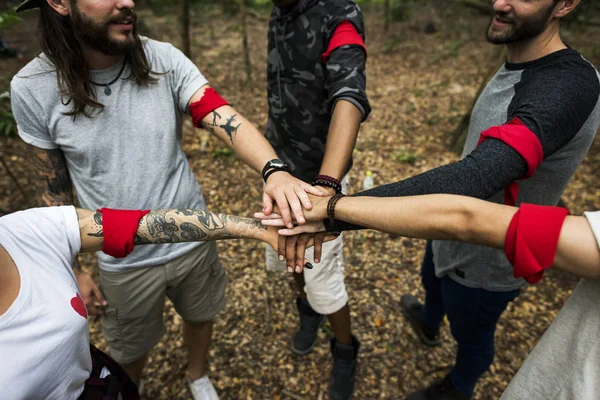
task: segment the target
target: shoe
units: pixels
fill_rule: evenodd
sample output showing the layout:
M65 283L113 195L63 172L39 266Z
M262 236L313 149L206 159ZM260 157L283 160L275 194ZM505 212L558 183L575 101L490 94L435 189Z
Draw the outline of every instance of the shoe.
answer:
M192 396L194 400L219 400L219 397L208 376L205 376L194 381L188 381L189 386Z
M331 350L334 362L329 383L328 393L330 400L347 400L351 399L353 394L357 367L357 357L360 347L360 343L356 337L352 336L352 345L337 342L335 338L331 338Z
M291 348L293 352L299 355L305 355L312 351L316 343L319 329L321 328L325 321L326 317L314 311L308 302L298 297L296 300L296 304L299 312L300 322L300 330L294 335Z
M402 311L409 321L414 331L424 344L433 347L441 345L440 328L432 328L425 325L421 322L421 311L422 305L413 295L403 295L400 302Z
M471 400L472 396L458 393L450 381L448 375L442 380L435 383L423 390L415 392L409 395L405 400Z

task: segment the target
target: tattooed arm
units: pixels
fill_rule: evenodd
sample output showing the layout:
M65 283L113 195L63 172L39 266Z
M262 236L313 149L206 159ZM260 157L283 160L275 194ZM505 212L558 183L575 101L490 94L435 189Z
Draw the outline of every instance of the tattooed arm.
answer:
M74 201L72 184L64 156L60 149L45 150L29 145L28 148L28 155L35 174L33 185L35 193L36 204L40 207L47 206L72 205Z
M36 202L38 206L51 206L70 205L74 204L73 188L66 162L63 152L59 149L45 150L29 145L28 153L35 175L33 181ZM105 298L90 274L82 270L79 260L76 256L72 264L73 270L77 278L78 283L83 300L88 310L91 315L98 315L103 313L103 308L106 304Z
M221 106L205 116L201 123L203 127L214 134L235 151L241 160L257 172L260 173L268 161L279 158L273 148L263 135L245 118L230 106ZM274 201L278 206L284 220L289 226L293 226L291 212L299 223L304 223L302 208L310 209L312 205L306 194L322 195L321 191L283 171L279 171L272 174L269 178L264 190L263 203L263 210L267 215L271 213ZM191 98L189 105L200 100L209 86L205 85Z
M32 184L34 191L36 204L38 207L49 206L74 205L73 188L66 162L63 152L59 149L46 150L30 145L28 147L28 156L35 174ZM81 267L78 260L74 259L73 268L77 274L81 272Z
M218 214L202 210L179 209L152 211L140 220L135 241L135 245L205 241L242 238L257 239L265 242L277 249L278 236L275 228L269 228L262 226L258 220L223 214ZM102 249L104 239L102 227L102 213L77 208L82 244L81 251L97 251Z

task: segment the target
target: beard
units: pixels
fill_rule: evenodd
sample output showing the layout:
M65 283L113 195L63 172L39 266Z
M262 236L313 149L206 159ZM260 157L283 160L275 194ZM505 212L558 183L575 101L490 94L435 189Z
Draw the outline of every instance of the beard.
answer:
M128 54L135 49L137 36L136 29L136 23L137 17L134 11L130 9L123 9L118 15L109 17L102 22L98 23L80 12L75 2L73 2L71 21L74 35L81 44L98 51L106 55L120 56ZM128 19L132 20L133 25L133 29L125 40L115 40L110 38L109 28L111 24L121 23Z
M544 31L550 21L550 17L556 5L552 5L548 9L529 19L521 22L517 16L506 14L496 14L491 21L486 32L486 37L489 42L493 44L508 44L530 39L536 37ZM512 25L500 31L494 29L492 21L495 16L504 22L510 23Z

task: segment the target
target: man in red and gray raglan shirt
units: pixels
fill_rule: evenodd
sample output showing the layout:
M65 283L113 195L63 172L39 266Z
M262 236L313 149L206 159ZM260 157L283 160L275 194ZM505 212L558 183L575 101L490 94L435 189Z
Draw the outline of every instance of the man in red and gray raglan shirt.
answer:
M521 0L497 0L493 2L494 16L487 33L489 42L508 45L508 60L491 80L479 98L473 111L468 134L461 161L435 169L402 181L363 192L358 195L380 197L440 193L461 194L513 205L524 202L545 205L556 205L573 174L584 158L596 134L600 121L600 88L598 71L576 51L566 46L560 38L560 20L576 7L578 0L543 0L533 3ZM409 400L424 399L470 399L479 377L490 367L494 357L494 335L498 319L526 281L513 277L513 269L502 251L482 246L450 241L434 241L428 245L421 275L426 294L423 306L414 296L404 295L400 306L422 341L431 346L440 344L439 329L445 314L449 320L452 333L458 344L456 364L445 379L409 396ZM333 231L357 228L337 221L327 228Z

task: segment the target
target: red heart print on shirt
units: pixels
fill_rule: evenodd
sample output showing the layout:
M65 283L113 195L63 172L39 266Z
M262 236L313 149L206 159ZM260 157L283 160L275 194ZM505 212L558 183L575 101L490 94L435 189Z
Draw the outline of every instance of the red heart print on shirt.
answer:
M87 310L83 301L79 293L77 293L76 296L71 299L70 303L73 309L80 315L84 318L87 319L88 313L87 315Z

